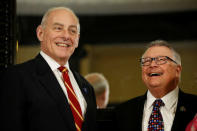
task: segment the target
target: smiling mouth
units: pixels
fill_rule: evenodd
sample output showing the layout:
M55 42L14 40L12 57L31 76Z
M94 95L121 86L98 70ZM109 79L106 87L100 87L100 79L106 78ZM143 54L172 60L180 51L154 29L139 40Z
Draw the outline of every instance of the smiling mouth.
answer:
M70 47L72 45L64 44L56 44L57 46L64 47Z
M71 46L70 42L56 42L56 45L60 47L70 47Z
M164 74L162 73L149 73L148 76L151 77L156 76L160 76Z

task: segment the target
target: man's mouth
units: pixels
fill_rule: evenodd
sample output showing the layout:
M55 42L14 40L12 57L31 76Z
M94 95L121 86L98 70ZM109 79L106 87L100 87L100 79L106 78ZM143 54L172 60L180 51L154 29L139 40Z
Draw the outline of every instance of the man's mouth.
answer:
M57 42L56 45L62 47L70 47L71 46L70 42Z
M148 76L151 77L156 76L160 76L164 74L162 73L149 73Z

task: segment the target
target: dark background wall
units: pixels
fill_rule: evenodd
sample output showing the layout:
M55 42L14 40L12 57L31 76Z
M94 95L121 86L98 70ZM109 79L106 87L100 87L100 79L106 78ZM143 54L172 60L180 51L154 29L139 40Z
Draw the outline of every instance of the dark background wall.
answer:
M197 11L185 11L187 12L180 11L182 12L160 13L145 14L121 15L80 15L79 17L81 25L81 31L80 44L88 43L91 44L104 43L106 44L140 42L144 42L151 41L157 39L162 39L174 41L189 40L197 40ZM41 20L41 16L17 16L18 24L18 36L20 44L34 44L38 43L35 31Z

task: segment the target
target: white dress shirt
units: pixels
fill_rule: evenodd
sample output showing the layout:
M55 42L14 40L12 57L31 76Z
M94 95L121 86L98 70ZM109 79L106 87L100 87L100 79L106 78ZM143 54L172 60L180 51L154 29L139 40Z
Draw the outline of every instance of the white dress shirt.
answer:
M179 88L177 87L172 91L168 93L168 94L161 98L165 105L165 106L160 107L160 111L162 115L164 124L164 130L167 131L171 131L172 126L176 110L177 107L178 97ZM150 92L149 90L147 93L147 100L145 101L143 114L142 127L142 131L147 131L148 127L148 123L151 113L152 113L153 105L152 105L153 103L156 99Z
M64 93L68 100L67 90L64 84L62 74L58 69L60 66L57 62L50 57L42 51L40 53L41 55L46 61L53 72L59 83ZM87 104L83 95L82 94L80 89L76 81L72 72L69 67L69 63L67 62L64 66L68 69L68 73L72 86L77 97L82 111L82 112L83 117L86 111Z

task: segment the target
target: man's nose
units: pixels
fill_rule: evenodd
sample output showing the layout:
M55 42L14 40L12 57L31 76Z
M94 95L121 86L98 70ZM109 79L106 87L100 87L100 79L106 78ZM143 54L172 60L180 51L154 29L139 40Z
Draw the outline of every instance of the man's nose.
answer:
M158 64L157 64L155 59L153 59L150 65L151 66L158 66Z
M62 36L67 39L70 38L70 35L68 30L63 30L62 32Z

